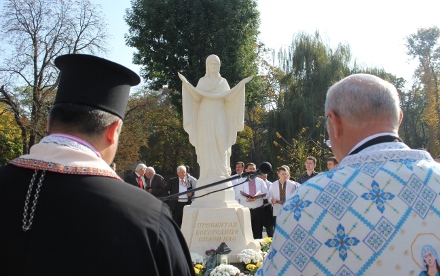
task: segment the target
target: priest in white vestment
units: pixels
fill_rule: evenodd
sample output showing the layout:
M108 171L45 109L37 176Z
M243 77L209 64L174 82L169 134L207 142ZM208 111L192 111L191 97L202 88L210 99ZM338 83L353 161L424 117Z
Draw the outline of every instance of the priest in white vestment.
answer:
M325 108L326 122L333 153L340 164L338 168L320 174L301 185L285 203L277 219L277 224L270 252L256 275L440 275L438 253L440 249L440 166L427 151L410 149L398 136L398 129L402 119L397 90L393 85L375 76L366 74L355 74L344 79L332 86L327 93Z

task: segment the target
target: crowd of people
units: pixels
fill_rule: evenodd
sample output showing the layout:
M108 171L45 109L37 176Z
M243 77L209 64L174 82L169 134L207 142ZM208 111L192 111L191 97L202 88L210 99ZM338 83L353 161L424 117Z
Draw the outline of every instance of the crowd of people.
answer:
M272 183L267 178L267 174L260 174L257 178L251 179L236 178L238 176L245 172L256 172L256 165L253 163L245 163L241 161L237 162L235 168L236 174L231 176L235 178L232 183L235 191L235 199L242 205L250 209L252 230L254 239L261 239L265 228L267 237L272 237L276 224L276 217L280 210L286 199L290 197L297 188L304 182L318 174L315 170L317 161L315 157L310 156L306 158L305 167L306 169L304 173L300 175L297 182L290 174L290 168L287 164L277 168L277 172L278 180ZM328 169L330 170L337 167L338 163L334 157L328 157ZM334 166L329 166L330 162Z
M245 163L241 161L237 162L235 168L236 174L231 175L232 183L235 193L235 198L242 206L250 208L252 232L255 239L259 239L263 237L264 229L268 237L273 237L274 229L276 222L276 217L284 203L302 183L318 174L315 170L317 160L315 157L310 156L306 158L305 167L305 172L299 176L299 180L295 181L290 174L290 166L284 165L277 169L278 180L273 183L267 179L267 174L259 174L257 178L249 179L246 177L239 177L245 172L256 172L257 169L254 163ZM136 166L135 171L129 174L125 178L125 182L129 183L150 193L160 199L175 194L188 192L177 197L163 200L169 207L171 215L173 219L180 228L182 223L184 205L190 205L194 199L195 193L190 191L197 186L197 179L189 173L190 167L187 165L178 166L176 172L177 176L170 179L167 183L162 175L156 173L154 167L147 167L145 164L141 163ZM337 167L338 163L334 157L330 157L327 162L329 170Z
M19 157L0 169L0 271L5 275L195 275L187 244L180 230L183 208L192 201L197 180L189 175L186 166L177 166L175 177L167 183L152 167L141 164L123 181L114 171L116 164L112 164L117 148L131 86L140 83L139 75L120 65L91 55L72 54L55 58L55 64L61 72L56 97L48 119L48 135L30 149L30 153ZM289 166L277 167L278 180L272 183L264 176L241 178L242 172L256 172L255 163L237 162L233 184L237 201L250 209L253 238L262 238L263 226L273 238L269 253L256 275L383 275L388 274L439 275L440 225L440 166L427 151L409 149L397 135L403 117L396 88L387 81L369 74L354 74L343 79L328 89L325 104L326 125L334 157L327 160L328 172L315 173L316 159L309 156L305 163L306 171L296 181L291 179ZM178 193L180 197L164 202L156 198Z

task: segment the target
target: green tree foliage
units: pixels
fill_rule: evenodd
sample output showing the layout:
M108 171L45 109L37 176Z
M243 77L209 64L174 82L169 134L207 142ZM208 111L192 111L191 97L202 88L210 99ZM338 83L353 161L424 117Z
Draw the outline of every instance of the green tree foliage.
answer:
M406 38L408 53L411 57L419 61L419 66L415 74L420 80L424 94L426 105L423 111L422 120L427 125L429 133L429 137L427 149L435 156L440 154L440 130L439 126L440 120L440 101L439 97L440 89L439 79L440 73L440 44L439 46L440 30L438 27L431 27L418 29L416 33L410 35Z
M340 44L335 49L331 49L323 40L317 31L314 35L300 33L294 36L291 47L281 52L279 56L280 67L283 73L276 75L279 77L280 87L277 109L272 110L270 114L268 128L271 141L277 141L276 133L284 137L286 141L290 141L305 129L307 130L307 148L317 147L314 143L323 141L325 134L323 121L325 97L328 88L334 83L353 72L350 67L351 55L349 46ZM275 155L271 159L279 166L278 149L272 145L271 152ZM298 163L304 163L305 159ZM301 136L297 140L301 140Z
M231 163L231 169L234 170L236 162L241 161L245 162L245 163L253 161L254 159L252 155L254 147L253 138L254 134L254 130L245 124L243 131L242 131L237 134L236 144L232 146L232 155L230 165Z
M184 164L188 165L195 169L193 174L197 174L198 170L196 166L195 152L192 146L189 142L188 134L184 131L180 117L176 109L171 103L171 99L168 89L157 91L147 90L143 89L133 93L130 97L122 131L118 151L115 160L120 169L142 162L155 168L158 173L165 175L169 174L174 175L177 166Z
M54 94L58 84L58 72L54 65L54 58L60 55L70 53L92 53L105 51L107 33L105 24L99 6L91 4L89 0L66 0L62 1L54 0L6 0L1 19L1 32L4 43L2 47L8 45L7 49L3 49L7 54L0 57L0 101L7 105L22 133L23 152L27 153L30 147L35 143L45 134L45 123L47 112L53 101Z
M15 158L22 154L22 148L21 133L20 129L16 125L12 113L8 112L6 104L0 103L0 165L4 165L14 158Z
M199 78L205 75L205 60L211 53L219 56L222 62L221 73L232 86L236 84L243 78L257 74L258 70L256 61L257 57L257 38L259 23L259 16L256 0L194 0L190 1L182 0L133 0L131 9L127 11L125 19L130 28L126 40L128 45L137 49L133 59L134 63L143 66L141 74L147 81L149 87L154 90L160 90L165 84L172 91L171 98L178 111L181 112L181 82L176 73L180 72L195 86ZM260 90L259 79L257 78L247 85L246 99L248 107L254 105L259 97Z
M415 84L410 90L406 92L402 92L400 95L401 101L401 108L404 115L399 131L399 135L410 148L426 148L427 146L429 135L428 131L428 127L426 123L423 118L423 115L425 111L425 107L427 106L426 99L424 91L420 86Z
M279 132L276 132L277 140L274 141L274 145L279 149L279 155L277 155L277 163L287 165L291 168L291 176L298 180L298 176L304 172L305 168L305 161L308 156L314 156L317 160L316 171L323 171L327 170L326 163L328 157L332 156L331 150L324 142L325 136L321 134L320 139L315 139L311 138L312 131L307 127L303 127L291 141L286 140ZM320 128L319 121L315 128Z
M148 146L147 130L144 113L147 109L149 102L143 91L138 91L130 95L124 120L124 123L119 141L118 149L114 161L117 165L118 170L124 170L131 166L136 165L141 162L145 163L145 160L141 159L140 149Z

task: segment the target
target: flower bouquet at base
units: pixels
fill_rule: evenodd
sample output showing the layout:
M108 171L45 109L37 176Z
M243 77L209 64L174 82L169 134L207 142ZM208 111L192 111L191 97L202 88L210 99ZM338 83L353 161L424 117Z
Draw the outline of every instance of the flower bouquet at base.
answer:
M263 260L263 257L262 252L258 252L252 249L246 249L242 251L237 255L237 259L245 264L246 272L251 275L254 275L258 269L261 265Z
M191 260L194 266L195 275L198 276L203 276L206 269L205 266L206 261L204 257L196 253L190 253L191 257Z
M230 265L220 264L220 265L216 267L211 271L209 275L212 276L236 276L240 275L240 271L237 267Z
M272 242L272 238L270 237L267 237L263 238L260 242L261 250L262 252L266 252L266 254L269 250Z
M247 270L244 272L248 272L248 274L253 275L257 272L258 268L262 265L262 262L257 262L256 264L252 264L252 263L246 265L245 269Z

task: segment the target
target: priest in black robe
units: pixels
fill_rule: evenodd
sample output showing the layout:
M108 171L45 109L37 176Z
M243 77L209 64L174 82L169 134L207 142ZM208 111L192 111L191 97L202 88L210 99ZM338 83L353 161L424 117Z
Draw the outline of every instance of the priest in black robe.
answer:
M122 181L109 166L115 155L130 88L140 82L140 78L132 71L118 64L93 56L76 54L58 57L54 62L61 72L60 82L54 104L50 112L48 126L49 134L31 148L30 153L13 160L7 165L0 168L0 275L195 275L186 243L179 229L170 217L166 206L150 194Z

